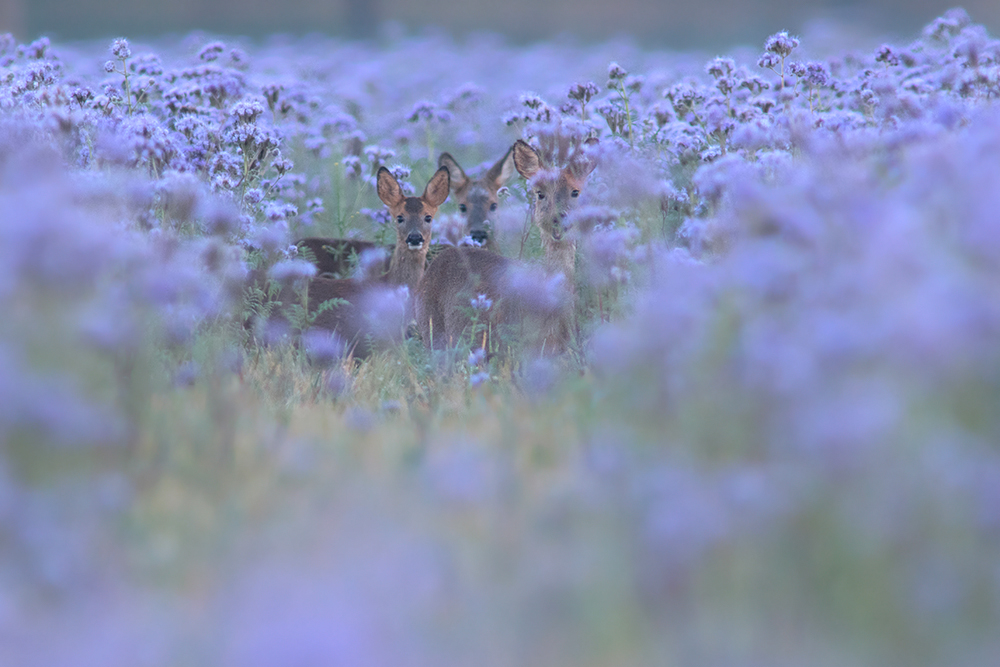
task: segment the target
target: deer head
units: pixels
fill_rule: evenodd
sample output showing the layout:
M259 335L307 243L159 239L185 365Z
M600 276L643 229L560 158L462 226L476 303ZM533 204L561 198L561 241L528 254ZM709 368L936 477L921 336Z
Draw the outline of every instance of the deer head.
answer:
M409 197L405 196L397 180L387 168L381 167L377 174L377 192L380 199L385 204L396 227L397 237L396 251L406 251L420 253L425 256L431 239L431 226L439 206L447 199L450 188L450 179L448 169L444 167L439 168L428 183L422 195L418 197Z
M470 179L454 158L448 153L442 153L438 161L439 166L447 168L450 174L452 195L457 201L460 213L465 219L465 230L475 243L486 246L491 239L492 215L498 208L497 192L514 173L513 151L511 149L480 178L476 180Z
M567 230L565 222L567 214L577 205L580 193L589 175L595 167L595 162L584 153L582 149L575 151L564 168L557 171L546 166L538 152L522 140L518 140L512 148L514 163L517 170L531 185L534 191L534 201L532 205L532 218L541 233L543 244L562 241ZM597 144L597 139L589 139L583 144L589 146Z

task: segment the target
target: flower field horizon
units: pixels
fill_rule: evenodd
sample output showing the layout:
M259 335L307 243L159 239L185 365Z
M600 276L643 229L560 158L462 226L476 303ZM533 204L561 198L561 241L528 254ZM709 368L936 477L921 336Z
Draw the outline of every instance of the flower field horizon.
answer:
M906 41L864 50L819 48L779 27L758 48L717 55L652 50L621 41L583 45L564 40L515 46L487 33L460 42L434 32L365 42L315 36L248 41L196 33L168 40L22 44L0 35L0 575L0 666L305 667L336 665L883 665L979 667L1000 657L1000 152L1000 41L955 8ZM316 272L294 241L317 236L394 243L397 234L376 192L376 173L385 166L408 194L419 194L447 151L472 178L485 173L518 139L532 144L548 167L560 167L576 148L594 167L565 228L576 244L574 332L564 354L483 354L472 339L432 353L412 334L358 362L302 308L276 328L256 274L293 287ZM514 174L502 189L488 228L501 254L528 268L543 264L543 243L530 220L536 185ZM525 272L511 291L540 303L559 298L562 277ZM468 242L454 196L434 218L433 244ZM376 320L415 295L398 289L365 315ZM493 305L484 294L469 303L475 313Z

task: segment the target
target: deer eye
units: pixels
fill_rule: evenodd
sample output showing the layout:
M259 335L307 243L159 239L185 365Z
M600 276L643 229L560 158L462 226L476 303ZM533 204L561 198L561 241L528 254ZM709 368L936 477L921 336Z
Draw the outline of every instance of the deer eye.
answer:
M460 212L465 213L467 212L467 208L466 204L460 204L459 207Z
M497 203L493 202L495 203L491 203L490 207L490 211L494 211L497 210Z
M402 224L404 221L404 217L403 215L399 215L396 219L397 223Z
M540 191L537 191L537 198L540 199L540 200L545 198L545 196L544 192Z
M571 195L571 197L575 198L579 196L580 193L579 190L572 190Z
M427 223L428 223L432 222L432 217L431 215L427 215L424 217L424 221Z

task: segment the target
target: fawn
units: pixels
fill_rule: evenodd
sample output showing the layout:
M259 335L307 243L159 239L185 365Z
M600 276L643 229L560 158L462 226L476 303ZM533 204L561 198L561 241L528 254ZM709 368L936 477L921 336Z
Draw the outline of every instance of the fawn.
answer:
M439 156L438 167L448 168L450 178L452 199L457 199L460 212L466 219L465 230L475 243L494 251L495 245L490 229L490 216L498 207L497 192L514 173L512 150L509 151L478 180L470 179L455 159L447 151ZM316 265L318 275L330 277L347 277L355 269L361 266L363 275L372 276L389 272L393 247L385 248L371 241L322 237L306 237L295 242L296 246L307 251L306 257Z
M377 175L377 193L395 222L397 238L387 273L374 280L335 279L324 277L313 278L308 284L308 311L313 317L310 327L333 331L345 345L348 352L357 359L367 356L372 350L371 343L380 340L399 339L412 316L408 294L401 295L399 289L405 287L409 294L414 294L424 273L427 253L430 245L432 222L438 208L448 197L450 188L449 171L443 167L439 168L430 180L421 196L406 197L398 182L388 169L381 167Z
M465 230L474 243L491 251L497 251L494 235L491 232L491 214L498 209L498 192L514 173L513 149L509 149L506 154L491 167L483 176L476 180L470 179L454 158L447 152L440 154L438 166L448 167L451 178L451 190L453 199L457 200L459 211L466 220Z
M535 195L531 210L533 222L541 234L544 258L542 275L533 275L527 267L481 248L449 248L439 254L426 271L417 294L417 324L425 345L434 349L457 344L466 336L473 347L482 347L491 352L499 348L493 336L521 336L529 349L542 353L561 353L567 349L574 332L576 239L567 233L566 216L576 204L581 190L595 165L577 146L566 167L557 172L545 168L539 154L524 141L518 140L511 149L515 168L534 187ZM588 146L597 140L587 140Z

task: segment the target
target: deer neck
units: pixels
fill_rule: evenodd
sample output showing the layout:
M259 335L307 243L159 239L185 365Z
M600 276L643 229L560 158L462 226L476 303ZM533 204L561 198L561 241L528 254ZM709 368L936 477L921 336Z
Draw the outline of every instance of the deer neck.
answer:
M385 278L386 282L396 285L406 285L409 289L413 295L423 275L426 262L426 257L428 248L426 243L423 249L414 251L406 248L405 244L397 245L390 261L390 266Z
M576 246L575 241L563 238L559 240L549 237L543 237L543 247L545 267L550 276L561 272L565 277L567 288L575 294L575 268Z

